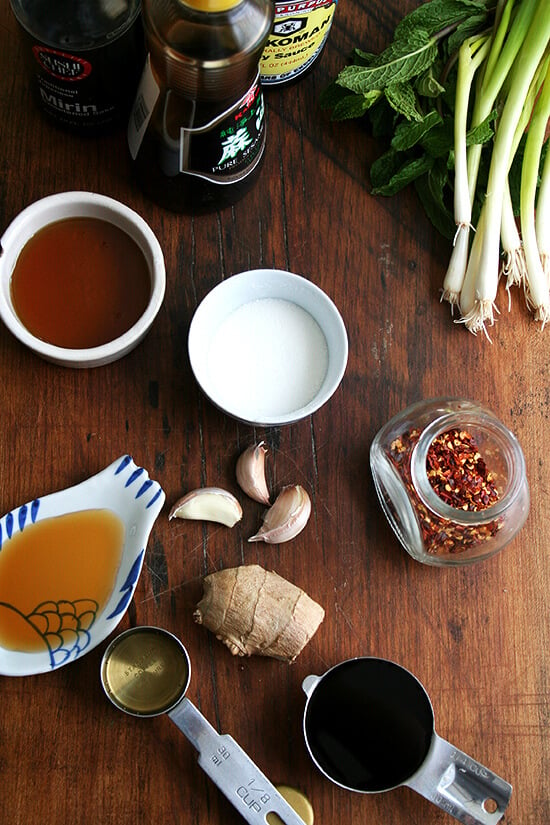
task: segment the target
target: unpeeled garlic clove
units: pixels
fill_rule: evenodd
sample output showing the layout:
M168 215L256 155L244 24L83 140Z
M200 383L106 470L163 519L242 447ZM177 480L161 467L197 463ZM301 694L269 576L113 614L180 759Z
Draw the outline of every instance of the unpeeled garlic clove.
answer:
M239 457L236 464L236 478L238 483L241 488L250 498L264 504L270 504L270 499L265 477L265 459L268 449L263 441L257 444L249 446Z
M232 528L242 517L242 508L237 499L229 492L221 488L213 487L205 487L191 491L177 501L170 510L169 519L176 517L184 519L213 521Z
M282 489L274 503L263 517L263 524L256 534L249 538L248 542L261 541L268 543L283 543L293 538L301 532L307 524L311 511L311 500L305 489L299 485L289 485Z

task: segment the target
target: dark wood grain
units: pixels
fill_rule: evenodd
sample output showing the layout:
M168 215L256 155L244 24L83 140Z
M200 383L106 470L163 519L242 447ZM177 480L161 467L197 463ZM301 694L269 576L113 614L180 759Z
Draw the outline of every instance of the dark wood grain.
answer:
M0 226L2 231L21 209L38 198L60 190L88 189L118 198L145 216L163 245L168 277L165 303L151 331L139 348L117 363L94 370L68 370L43 362L0 328L0 511L4 513L29 499L80 482L128 451L166 490L167 505L153 529L136 594L119 628L149 623L169 628L185 642L193 664L189 696L218 730L232 734L272 780L301 787L313 803L317 823L387 823L393 825L444 825L451 818L406 788L379 795L350 794L326 782L309 760L302 737L303 678L350 657L369 653L395 659L417 674L431 694L439 733L511 782L515 789L505 820L510 825L545 825L550 822L548 722L550 542L549 492L550 338L530 320L517 294L509 314L505 295L490 343L453 324L438 292L450 250L426 220L412 191L384 201L368 194L367 167L377 151L359 123L332 124L318 106L319 95L355 45L373 51L385 46L398 19L416 4L411 0L340 0L327 48L313 73L292 87L267 91L269 142L261 181L236 207L204 217L176 216L153 205L135 188L123 132L91 141L53 129L33 106L14 20L5 2L0 9ZM98 675L103 645L68 667L31 678L0 677L0 822L15 825L158 825L238 825L242 820L199 769L193 749L166 717L143 721L121 715L104 698ZM480 399L516 431L525 453L532 496L531 514L521 534L499 555L478 565L456 569L429 568L412 561L398 545L376 501L368 461L371 439L388 418L416 399L447 394ZM191 374L186 347L188 324L197 305L213 286L238 271L265 265L289 269L313 279L337 302L351 339L349 364L341 387L326 406L309 419L280 429L256 430L226 418L201 396ZM204 575L220 568L256 561L298 584L326 608L325 622L293 666L262 658L238 659L191 618ZM246 543L261 520L262 506L247 501L242 522L234 530L193 522L168 522L168 507L186 490L209 483L237 492L233 466L242 449L262 436L271 445L268 467L270 486L299 482L311 492L314 513L306 530L291 543L278 546Z

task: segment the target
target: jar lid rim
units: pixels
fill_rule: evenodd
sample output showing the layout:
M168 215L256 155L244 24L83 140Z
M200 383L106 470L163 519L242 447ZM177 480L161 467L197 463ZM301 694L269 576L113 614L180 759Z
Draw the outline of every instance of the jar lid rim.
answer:
M459 412L447 412L436 418L423 430L411 453L410 464L412 481L424 505L438 516L463 525L486 524L502 516L519 494L526 479L525 461L521 447L516 437L498 418L488 411L483 411L482 416L478 411L463 410ZM430 484L426 470L427 453L434 439L451 428L453 423L461 426L475 424L478 429L490 429L493 437L501 443L504 453L508 455L508 466L510 471L509 482L502 497L492 505L482 510L472 511L455 508L444 502Z

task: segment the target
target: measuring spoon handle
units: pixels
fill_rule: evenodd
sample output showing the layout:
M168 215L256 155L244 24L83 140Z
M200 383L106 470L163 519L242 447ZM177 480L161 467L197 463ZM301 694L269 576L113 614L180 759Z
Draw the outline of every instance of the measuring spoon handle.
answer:
M266 815L271 812L276 813L285 825L304 825L303 821L251 759L230 735L219 734L189 699L185 698L167 714L176 725L199 752L199 765L250 825L258 825L266 822Z
M416 774L404 783L466 825L495 825L502 817L511 797L512 787L509 783L475 760L434 733L430 750L426 759Z

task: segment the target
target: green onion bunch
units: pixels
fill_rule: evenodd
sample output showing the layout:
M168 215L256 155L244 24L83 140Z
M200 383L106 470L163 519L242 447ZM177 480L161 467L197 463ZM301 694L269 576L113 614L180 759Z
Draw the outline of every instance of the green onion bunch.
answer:
M408 15L396 26L393 42L378 56L356 48L351 61L322 95L321 106L330 109L335 121L368 115L373 135L390 143L386 151L370 166L372 194L392 195L413 183L434 226L453 242L449 264L443 283L442 298L460 311L459 319L474 334L493 324L499 279L504 276L509 297L512 285L522 286L530 310L543 327L550 319L550 159L547 150L550 109L550 0L428 0Z

